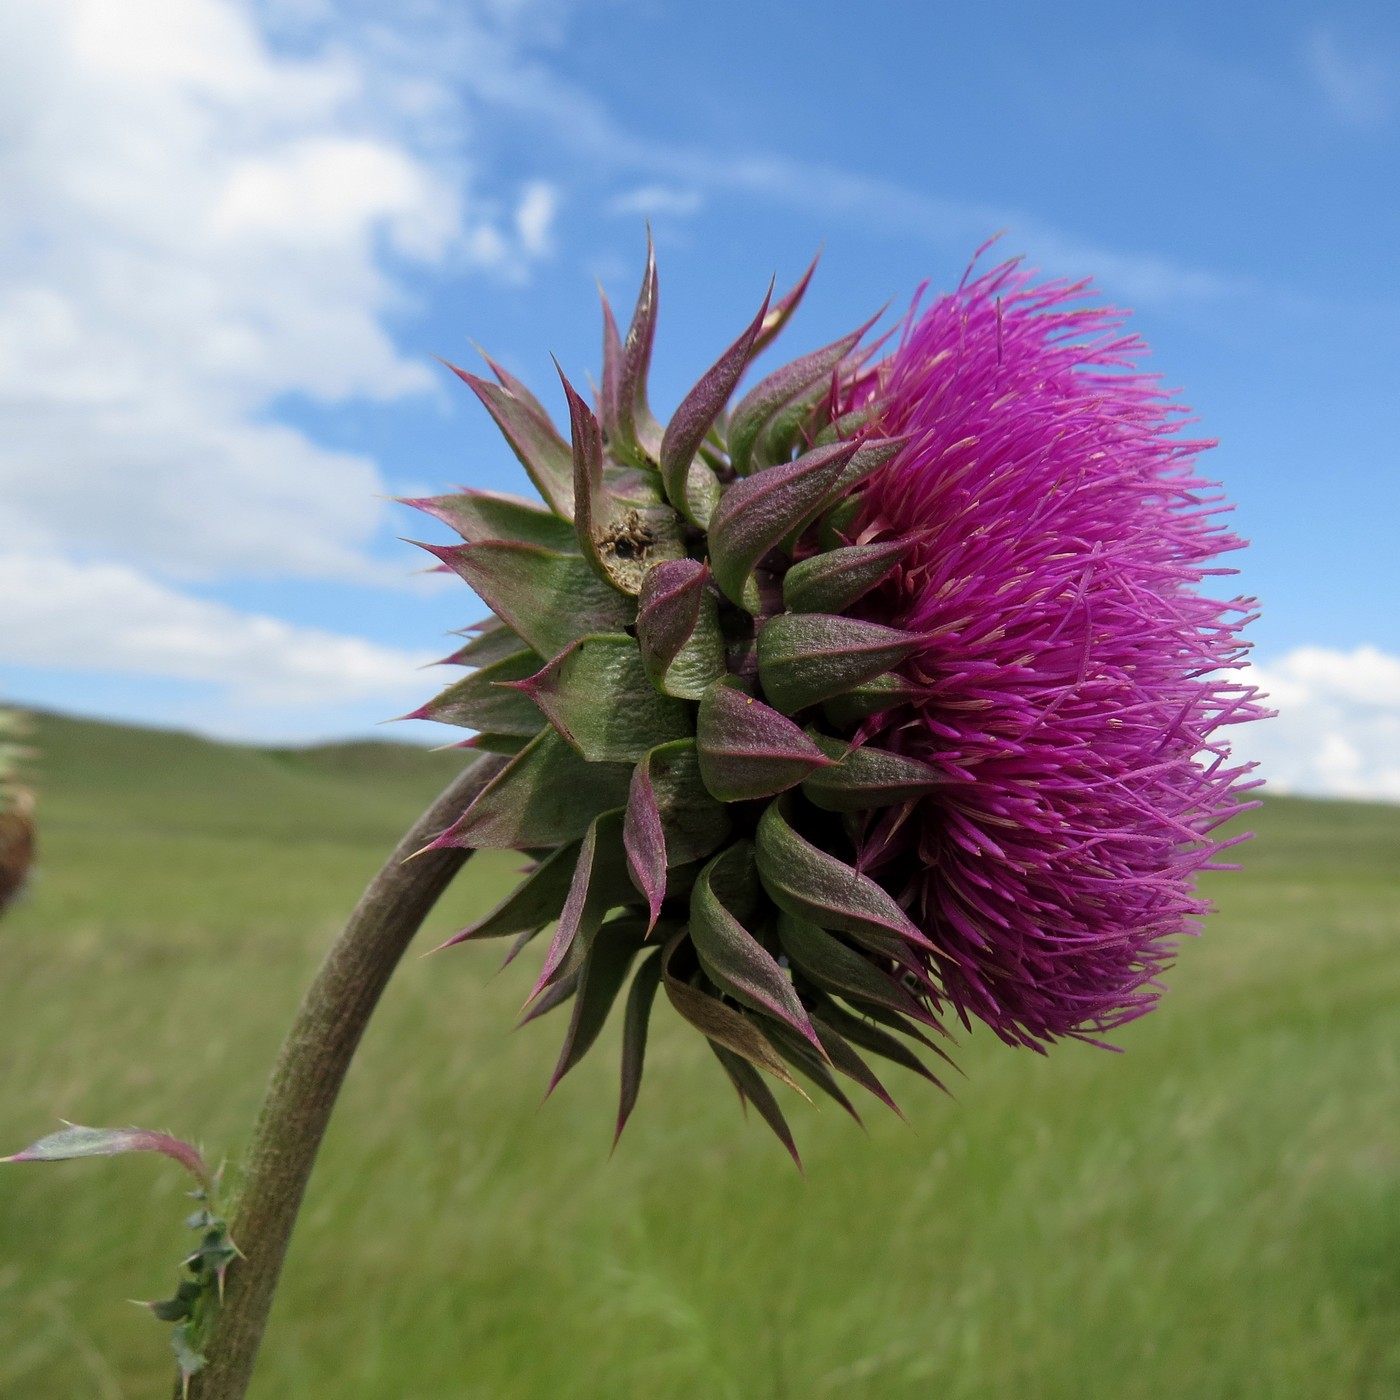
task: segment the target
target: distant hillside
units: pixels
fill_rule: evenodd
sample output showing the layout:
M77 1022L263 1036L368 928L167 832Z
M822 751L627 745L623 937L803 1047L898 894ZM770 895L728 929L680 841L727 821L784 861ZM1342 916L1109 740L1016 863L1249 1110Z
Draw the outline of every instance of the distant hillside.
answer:
M254 747L221 743L186 734L47 714L35 715L35 777L45 824L58 820L140 827L148 831L197 829L207 834L379 839L385 830L406 827L462 766L467 755L460 751L433 752L404 744L362 742L295 749Z

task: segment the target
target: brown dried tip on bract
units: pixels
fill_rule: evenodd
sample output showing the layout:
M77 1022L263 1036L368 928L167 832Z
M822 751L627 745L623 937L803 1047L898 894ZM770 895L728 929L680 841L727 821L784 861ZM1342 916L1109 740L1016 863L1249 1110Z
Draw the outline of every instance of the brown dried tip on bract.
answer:
M601 533L599 544L609 573L615 576L631 591L639 591L647 570L649 557L656 537L637 510L629 509Z
M28 732L28 726L23 716L12 710L0 709L0 914L13 902L25 885L35 854L34 796L19 780L26 761L32 758L32 751L21 742Z
M637 1101L650 1017L658 992L704 1037L739 1095L797 1156L773 1086L805 1080L855 1116L844 1081L894 1106L867 1056L936 1080L920 1053L940 1055L946 1013L984 1018L1004 1038L1027 1045L1104 1030L1149 1006L1168 939L1195 913L1189 879L1221 846L1207 834L1236 808L1242 770L1196 757L1212 727L1256 713L1250 694L1209 677L1232 663L1233 622L1187 588L1197 555L1219 543L1175 506L1190 444L1164 446L1143 381L1104 378L1118 344L1061 345L1055 288L1038 299L1007 273L938 301L878 362L861 328L772 372L730 405L744 372L796 309L811 273L778 302L768 300L661 426L647 403L659 288L652 253L625 337L605 304L601 387L591 408L564 377L568 439L525 385L488 360L495 382L456 369L493 417L544 502L470 490L413 504L453 527L462 544L426 547L493 609L449 660L472 671L414 715L476 730L471 746L511 758L437 845L527 851L534 861L513 894L452 941L509 938L511 956L551 929L527 1020L568 1004L571 1016L551 1087L593 1046L616 1000L624 999L619 1133ZM1101 679L1121 672L1154 657L1153 693ZM1131 620L1113 634L1082 636L1090 610ZM1006 586L1052 579L1010 610ZM949 591L987 577L986 590L943 606ZM1103 737L1127 713L1133 743ZM973 449L979 441L1000 444L985 468ZM1063 735L1053 752L1023 736Z

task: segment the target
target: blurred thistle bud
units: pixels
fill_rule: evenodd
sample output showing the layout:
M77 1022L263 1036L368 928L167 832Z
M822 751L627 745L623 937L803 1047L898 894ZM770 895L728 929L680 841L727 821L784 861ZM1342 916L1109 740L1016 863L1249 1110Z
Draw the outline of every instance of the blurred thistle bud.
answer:
M0 708L0 914L14 900L24 886L33 861L35 847L34 804L33 794L21 781L24 764L33 754L21 741L28 735L28 724L23 716L12 710Z
M1183 410L1133 366L1142 348L1115 312L1085 304L1084 285L1037 284L1013 262L908 315L895 339L866 344L869 324L776 370L731 403L747 366L791 318L813 273L759 312L661 426L649 410L647 381L657 317L657 275L650 249L640 296L625 338L605 303L601 386L591 407L565 379L568 438L521 382L488 360L495 382L456 369L495 420L545 504L475 490L411 503L453 527L464 543L427 547L493 609L448 661L472 672L413 715L477 730L468 746L512 757L438 845L527 851L534 863L511 896L451 941L514 938L510 956L552 925L527 1019L572 1004L554 1084L590 1049L626 983L619 1133L635 1103L656 992L705 1038L739 1093L796 1154L771 1083L805 1079L854 1114L842 1077L894 1106L867 1057L882 1058L938 1082L919 1052L940 1054L946 1019L982 1018L1006 1041L1038 1048L1060 1037L1094 1038L1149 1010L1174 942L1206 909L1193 884L1227 843L1212 833L1242 807L1249 765L1231 765L1221 728L1262 714L1252 689L1231 680L1250 603L1212 601L1196 592L1214 557L1235 547L1192 464L1203 444L1176 436Z

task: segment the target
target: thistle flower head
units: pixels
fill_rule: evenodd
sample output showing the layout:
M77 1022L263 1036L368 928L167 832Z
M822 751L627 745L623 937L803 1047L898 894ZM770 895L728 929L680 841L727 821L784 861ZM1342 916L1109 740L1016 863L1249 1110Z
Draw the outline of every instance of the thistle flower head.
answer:
M1141 347L1075 286L1040 285L1009 265L908 317L894 349L864 345L868 325L773 372L732 403L743 371L793 314L810 277L760 312L660 426L645 392L658 305L652 257L625 339L604 304L604 367L593 407L566 381L568 440L525 386L493 363L494 382L457 370L497 422L546 505L475 490L413 503L454 527L464 543L430 549L493 609L450 659L473 672L414 714L479 731L467 744L511 757L439 845L521 849L534 863L505 902L454 940L513 937L510 955L551 929L527 1019L572 1004L555 1083L590 1048L627 981L619 1132L635 1102L656 992L704 1036L739 1093L794 1150L770 1082L800 1075L855 1114L838 1075L891 1102L867 1057L885 1058L938 1082L918 1052L939 1048L949 1010L1024 1045L1103 1032L1149 1008L1173 939L1203 912L1192 881L1223 845L1211 833L1239 808L1246 768L1232 765L1216 731L1259 712L1250 689L1218 678L1239 660L1245 602L1215 603L1196 593L1212 557L1233 546L1190 464L1201 444L1177 439L1180 410L1132 365Z
M1242 545L1220 525L1221 499L1195 473L1194 456L1212 444L1180 438L1183 410L1134 365L1144 346L1122 333L1119 313L1083 304L1084 285L1039 285L1010 265L972 282L908 323L900 348L852 393L887 431L909 435L908 447L865 489L853 531L858 540L903 539L911 546L896 571L859 605L862 614L919 634L920 645L902 667L916 694L860 726L858 737L972 779L925 796L913 822L872 815L856 838L858 866L893 890L934 945L935 979L961 1015L982 1018L1007 1040L1028 1044L1112 1028L1150 1008L1174 938L1206 912L1192 879L1221 850L1210 834L1237 812L1246 766L1232 766L1219 731L1260 714L1251 687L1220 678L1241 663L1249 600L1220 603L1197 593L1215 558Z

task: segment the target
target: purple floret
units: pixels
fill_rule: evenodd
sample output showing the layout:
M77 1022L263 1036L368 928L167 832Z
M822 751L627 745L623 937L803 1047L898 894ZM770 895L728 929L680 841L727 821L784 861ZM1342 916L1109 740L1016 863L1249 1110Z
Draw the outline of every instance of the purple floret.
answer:
M1154 1005L1177 935L1195 931L1209 904L1196 893L1196 876L1231 842L1213 833L1248 804L1250 764L1232 763L1223 728L1264 714L1253 688L1237 680L1253 599L1213 600L1195 591L1209 576L1233 573L1210 562L1243 543L1220 525L1221 497L1196 475L1195 456L1210 443L1180 438L1187 411L1135 366L1144 345L1121 331L1122 313L1085 304L1086 284L1041 283L1010 263L910 317L897 350L861 378L844 407L878 404L877 432L913 438L869 484L852 540L912 539L914 548L899 569L854 612L920 634L921 648L902 668L923 694L864 723L859 738L942 767L956 781L915 803L868 814L857 842L861 867L894 893L935 945L928 968L961 1018L982 1018L1006 1041L1038 1048L1061 1035L1089 1038L1139 1016Z

